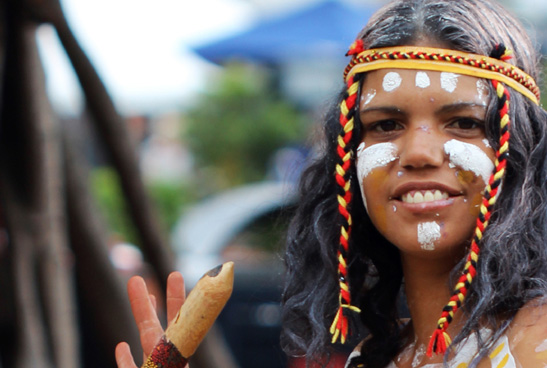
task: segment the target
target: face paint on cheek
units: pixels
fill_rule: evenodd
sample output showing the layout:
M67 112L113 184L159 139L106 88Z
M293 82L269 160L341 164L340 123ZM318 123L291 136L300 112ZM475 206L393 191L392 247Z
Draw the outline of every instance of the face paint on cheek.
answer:
M382 167L397 159L397 152L398 150L396 145L392 143L378 143L366 148L363 141L357 151L357 172L360 182L373 170L379 167Z
M457 74L452 73L442 72L440 77L441 87L444 90L450 93L454 92L457 86L458 80L459 75Z
M397 146L391 143L381 143L365 148L365 143L363 142L357 147L357 174L365 207L368 213L366 196L363 180L372 173L374 169L385 166L391 162L397 159ZM382 179L375 177L370 180L375 183L383 181ZM385 180L386 174L382 174L382 175Z
M460 170L459 169L456 173L456 175L460 183L464 185L467 185L473 182L475 176L472 172Z
M494 167L494 164L484 151L475 145L459 141L454 139L445 143L444 148L445 152L449 157L451 167L458 167L466 171L470 171L476 176L481 178L486 185Z
M427 250L435 250L435 242L441 238L441 228L437 222L427 222L418 224L417 233L417 237L422 249Z
M427 73L425 72L421 72L421 71L416 73L415 83L417 87L424 89L430 86L430 79Z
M535 348L536 358L541 361L547 361L547 340L544 340L540 345Z
M387 92L391 92L395 90L401 86L402 80L401 76L396 72L389 72L384 76L383 83L382 85L384 90Z

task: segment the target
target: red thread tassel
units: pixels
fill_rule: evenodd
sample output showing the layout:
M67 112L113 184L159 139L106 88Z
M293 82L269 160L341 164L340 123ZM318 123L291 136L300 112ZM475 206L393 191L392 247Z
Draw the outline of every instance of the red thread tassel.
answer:
M433 353L438 354L444 354L447 348L451 341L447 341L448 335L443 329L436 329L431 338L426 353L428 357L432 357Z

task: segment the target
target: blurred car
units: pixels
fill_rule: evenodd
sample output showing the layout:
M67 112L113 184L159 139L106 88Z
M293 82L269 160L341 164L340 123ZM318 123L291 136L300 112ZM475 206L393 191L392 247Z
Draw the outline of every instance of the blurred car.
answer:
M233 294L217 321L217 325L235 362L239 368L283 368L287 366L286 359L280 348L279 337L281 326L281 314L280 301L283 281L282 274L283 270L282 255L286 230L296 199L294 187L283 182L261 182L227 191L207 199L187 211L176 224L172 237L172 243L177 255L177 267L184 276L189 290L207 270L227 261L235 261L235 277Z

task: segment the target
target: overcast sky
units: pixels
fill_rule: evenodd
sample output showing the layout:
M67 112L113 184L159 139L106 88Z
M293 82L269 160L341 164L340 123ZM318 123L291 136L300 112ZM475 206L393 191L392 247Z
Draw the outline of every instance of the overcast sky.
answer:
M255 8L246 2L235 0L184 1L178 0L96 0L92 1L72 0L62 0L63 8L76 36L99 72L113 97L118 108L124 113L149 113L183 104L187 98L201 88L205 80L205 74L215 72L215 67L206 63L191 52L190 47L240 31L249 26L257 16ZM81 94L70 65L59 44L54 30L47 25L39 30L38 37L41 54L45 64L48 90L56 108L64 113L76 114L81 108Z
M261 17L272 16L320 0L204 0L200 1L178 0L62 0L63 8L76 36L101 75L119 110L125 114L156 113L185 104L199 91L203 89L207 80L206 75L217 71L216 67L205 62L191 52L191 47L234 34L248 28ZM48 90L55 108L65 114L76 114L81 110L82 100L78 85L67 59L60 47L55 33L50 27L45 26L40 29L38 36L41 54L46 68ZM533 22L544 20L547 16L547 0L519 0L517 8L523 16ZM382 3L386 0L367 0L371 2ZM363 0L352 0L362 4Z

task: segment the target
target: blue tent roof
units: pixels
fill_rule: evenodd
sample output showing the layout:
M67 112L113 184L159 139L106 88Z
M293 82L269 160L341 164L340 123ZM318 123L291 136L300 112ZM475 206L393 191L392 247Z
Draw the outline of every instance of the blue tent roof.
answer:
M314 56L343 56L359 31L363 28L376 7L358 7L339 1L327 0L286 15L259 23L254 27L243 33L205 45L198 47L194 49L199 55L212 62L219 63L234 59L243 59L276 64L292 58L297 58L307 54Z

